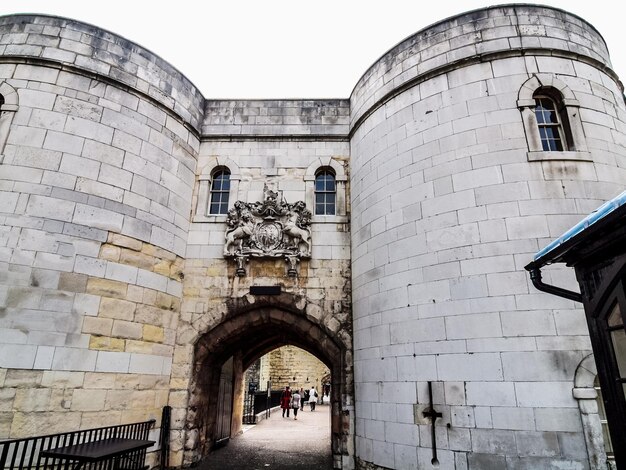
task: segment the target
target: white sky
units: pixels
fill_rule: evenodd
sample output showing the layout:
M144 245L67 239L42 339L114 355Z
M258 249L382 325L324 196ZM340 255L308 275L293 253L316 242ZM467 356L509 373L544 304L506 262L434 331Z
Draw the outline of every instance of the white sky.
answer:
M447 17L473 9L501 3L484 0L255 0L219 0L174 1L152 0L1 0L0 14L23 13L44 13L73 18L107 29L149 49L175 66L197 86L206 98L347 98L359 78L378 57L406 37L431 24ZM623 17L615 0L539 0L532 3L546 4L561 8L581 16L597 28L607 42L615 71L626 80L626 53L622 44L625 37Z

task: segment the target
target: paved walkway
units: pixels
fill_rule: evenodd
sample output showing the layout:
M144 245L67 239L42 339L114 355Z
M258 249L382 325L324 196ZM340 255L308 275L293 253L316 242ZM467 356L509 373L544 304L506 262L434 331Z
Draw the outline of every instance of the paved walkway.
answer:
M249 470L332 470L332 459L330 441L330 405L317 405L315 412L310 412L307 406L305 411L299 411L297 421L291 414L289 419L283 418L280 411L272 412L270 419L261 421L258 425L247 427L245 432L233 439L224 447L213 452L199 465L198 470L236 469Z

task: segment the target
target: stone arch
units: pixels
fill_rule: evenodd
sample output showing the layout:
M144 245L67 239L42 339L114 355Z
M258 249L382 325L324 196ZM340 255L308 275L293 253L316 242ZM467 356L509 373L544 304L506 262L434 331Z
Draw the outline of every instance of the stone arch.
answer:
M606 468L607 457L605 451L603 435L597 403L598 395L595 388L595 380L597 376L597 370L595 360L593 354L589 354L581 361L576 370L574 380L573 397L577 400L581 416L582 426L589 457L590 468L595 469Z
M561 93L564 106L580 106L580 105L573 92L563 81L555 77L554 75L545 73L540 73L534 75L523 83L518 93L518 99L517 103L518 107L525 106L534 106L535 102L533 96L538 89L544 87L550 87L556 89Z
M517 106L521 113L529 151L527 156L530 161L555 160L569 160L590 161L591 157L589 153L579 110L580 104L572 90L561 80L551 73L538 73L526 80L521 86L518 93ZM558 104L567 143L567 151L543 151L537 120L535 114L535 93L542 89L554 89L559 96Z
M19 96L16 90L4 80L0 85L0 163L2 163L2 156L8 136L13 118L18 108L19 102Z
M186 464L197 462L210 451L214 443L214 428L216 421L216 399L221 366L232 357L235 371L234 384L238 383L237 374L242 375L246 368L264 354L284 345L294 345L314 355L331 370L332 388L334 392L331 398L331 446L335 461L344 462L353 460L353 395L351 345L349 333L340 330L338 323L317 320L315 306L307 305L306 299L300 296L284 293L277 296L265 296L257 298L250 296L230 299L225 303L226 311L217 325L199 332L194 343L191 376L185 426L185 453L184 460ZM240 419L234 410L233 421Z

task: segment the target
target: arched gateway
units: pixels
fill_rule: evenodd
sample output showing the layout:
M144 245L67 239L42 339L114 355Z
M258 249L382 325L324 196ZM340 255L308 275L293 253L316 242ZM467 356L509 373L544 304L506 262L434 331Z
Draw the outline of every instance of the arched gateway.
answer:
M185 462L190 463L199 460L208 453L215 442L220 439L221 424L223 409L220 405L223 392L220 388L220 379L225 364L229 369L232 360L233 408L229 417L230 436L236 435L241 427L242 374L256 359L278 347L286 345L295 345L313 354L331 369L332 393L331 397L332 415L332 450L336 461L341 462L342 456L348 456L352 438L350 431L353 425L351 353L350 338L345 331L334 331L307 312L307 299L285 292L278 296L242 297L227 302L227 312L218 324L206 331L199 332L193 351L194 356L189 389L189 398L183 430L185 437Z
M532 287L522 267L545 245L601 204L623 192L626 179L626 111L622 85L611 66L607 46L597 30L577 16L551 7L523 4L494 6L445 19L403 40L368 68L347 99L207 100L182 73L146 49L98 27L63 18L35 15L0 16L0 439L159 418L164 405L173 408L169 467L188 466L202 459L217 439L237 431L242 372L252 361L273 348L290 343L316 355L331 371L333 465L341 469L593 468L601 458L586 445L579 404L572 395L574 370L592 349L584 312L571 299L554 299ZM569 270L553 266L545 274L563 288L578 289ZM147 464L158 466L159 453L150 451ZM623 322L610 331L623 336Z

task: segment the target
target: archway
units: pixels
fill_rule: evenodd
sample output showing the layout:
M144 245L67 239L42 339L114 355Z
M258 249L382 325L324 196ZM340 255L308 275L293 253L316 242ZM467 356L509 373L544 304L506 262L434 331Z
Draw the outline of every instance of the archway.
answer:
M330 369L333 393L331 397L331 445L335 467L341 467L342 462L353 459L353 418L352 414L353 390L351 356L351 346L340 333L334 332L331 327L321 324L312 315L307 313L306 303L284 293L280 297L257 299L251 304L242 299L237 299L228 307L229 312L219 324L200 335L194 346L194 356L186 422L185 461L196 462L209 453L220 439L218 431L223 429L223 419L217 413L224 410L220 401L220 377L223 385L223 366L232 362L233 374L233 403L240 403L243 390L243 373L252 363L265 354L281 346L294 345L314 355ZM231 424L230 435L234 436L240 428L242 410L235 407L230 414Z

